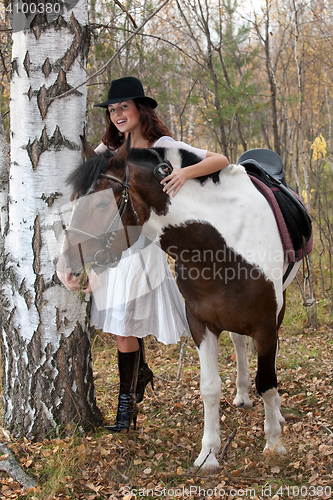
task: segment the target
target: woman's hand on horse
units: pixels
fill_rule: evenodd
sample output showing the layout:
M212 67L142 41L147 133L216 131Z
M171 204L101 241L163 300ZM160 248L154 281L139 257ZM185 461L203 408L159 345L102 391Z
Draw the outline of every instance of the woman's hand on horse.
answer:
M180 169L174 168L171 174L161 181L161 184L164 186L162 191L167 193L165 194L172 194L172 196L175 196L188 178L191 178L187 174L187 167Z
M164 186L162 190L168 194L172 193L174 197L186 181L189 179L211 174L228 166L229 162L225 156L218 153L207 151L207 155L205 159L196 164L182 168L183 169L174 168L171 174L161 181Z

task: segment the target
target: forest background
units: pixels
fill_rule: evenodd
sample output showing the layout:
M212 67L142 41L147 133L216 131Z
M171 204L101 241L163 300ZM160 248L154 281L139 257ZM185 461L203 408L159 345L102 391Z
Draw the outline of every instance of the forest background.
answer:
M99 145L104 129L104 118L99 108L94 108L94 104L106 98L111 80L125 75L137 76L144 82L147 94L153 96L159 103L158 112L178 140L225 154L234 163L242 152L249 149L263 147L275 150L282 158L287 176L287 182L302 196L312 216L316 237L312 259L317 263L314 284L321 311L332 315L332 237L332 73L332 4L331 0L299 1L264 1L259 8L258 2L239 5L233 0L218 0L211 2L200 0L169 1L142 29L138 29L160 5L157 1L142 2L130 0L126 2L91 0L89 6L90 49L88 54L87 75L97 75L87 80L87 119L86 132L88 140L93 146ZM0 35L1 109L5 128L9 134L9 97L11 66L11 32L2 31Z
M159 103L159 112L170 128L176 139L225 154L232 164L245 150L262 147L272 149L280 155L284 164L288 182L304 200L312 216L317 238L313 256L316 261L317 280L309 269L309 290L303 289L304 303L313 304L314 285L322 299L323 310L332 316L332 168L331 77L329 69L332 59L331 35L332 19L329 2L264 1L260 8L257 2L240 3L232 1L184 1L167 3L162 11L145 27L145 33L136 37L106 69L105 73L94 82L88 93L88 137L93 144L98 144L100 136L100 110L93 109L93 104L106 97L108 86L101 83L131 73L144 81L149 95L153 95ZM100 22L107 17L107 12L91 4L91 16L93 39L98 42L91 53L91 71L95 70L96 62L112 58L128 37L158 5L145 3L128 3L120 24L118 5L115 1L111 25L101 27ZM314 325L318 322L315 307L308 308L309 321Z
M243 451L255 445L259 452L261 445L262 412L256 410L251 417L237 416L231 411L232 389L221 405L222 421L231 430L237 425L241 430L240 436L230 454L223 473L235 484L246 474L258 488L281 473L292 484L299 484L306 477L318 486L323 476L324 464L319 470L319 462L328 464L325 474L332 474L331 445L314 437L318 428L327 429L330 421L325 414L332 397L332 386L328 379L332 370L330 352L325 346L332 344L333 284L333 219L332 200L333 175L332 152L332 1L275 0L239 6L233 1L175 0L167 2L129 0L125 2L96 0L89 2L89 25L90 43L87 68L87 99L86 134L91 145L98 146L104 130L103 112L93 105L106 99L111 80L126 75L138 76L144 83L146 93L159 101L158 112L178 140L225 154L234 163L244 150L261 147L274 149L283 159L288 183L301 195L312 217L314 232L314 248L304 281L302 275L290 293L286 322L288 330L282 333L282 388L285 403L295 410L291 413L292 433L301 431L303 416L310 414L315 398L323 408L320 421L316 415L308 417L304 426L310 448L297 448L290 435L290 446L295 452L289 462L263 463L259 457L244 458ZM155 412L154 419L144 421L144 430L136 437L123 437L118 441L96 436L78 441L76 437L65 441L57 439L50 444L16 440L12 446L17 458L49 492L41 491L39 498L76 497L106 498L122 484L149 484L150 474L172 486L185 481L182 469L190 466L201 429L202 419L197 383L198 365L192 345L188 346L184 360L186 371L182 379L185 385L165 387L165 379L176 379L178 352L156 346L152 340L151 351L154 355L154 370L161 375L160 397L171 404ZM104 416L113 419L115 394L106 393L105 379L112 392L117 381L113 341L96 335L93 341L97 397ZM8 141L10 134L9 98L11 79L14 71L11 60L11 31L4 17L0 34L1 114ZM223 361L228 360L223 376L227 389L235 375L230 345L224 345ZM178 442L174 426L184 431L183 458L174 450L170 456L170 443ZM303 353L289 334L297 334L304 339L309 351ZM112 482L102 480L107 459L110 466ZM190 397L193 390L193 409L182 408L184 400ZM151 414L157 403L152 396L144 409ZM308 365L310 359L311 368L305 381L299 369ZM194 484L200 484L200 473L185 477ZM164 428L156 440L151 439L155 429ZM302 385L308 388L301 399L297 389ZM15 487L10 483L6 492L14 495ZM299 312L303 300L307 316ZM317 461L316 449L325 457ZM326 395L326 404L321 399L320 393ZM301 404L303 413L296 413ZM132 459L139 448L139 457Z

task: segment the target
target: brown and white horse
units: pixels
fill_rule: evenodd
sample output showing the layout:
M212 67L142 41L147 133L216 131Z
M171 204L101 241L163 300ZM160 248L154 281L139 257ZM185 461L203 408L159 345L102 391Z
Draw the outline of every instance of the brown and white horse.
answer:
M250 381L246 355L246 336L253 337L256 346L258 359L256 387L264 402L266 445L265 449L284 453L285 449L281 443L281 425L284 421L280 409L275 363L278 346L278 329L282 321L285 307L284 290L296 274L298 264L289 276L288 283L283 284L283 276L288 264L285 260L283 248L273 213L264 197L255 188L241 165L231 165L220 172L187 182L174 198L163 193L160 182L154 176L161 177L166 166L160 158L169 160L175 169L200 161L187 151L176 149L157 149L157 153L151 150L130 149L128 144L114 156L108 152L88 159L70 175L74 196L80 200L89 199L86 193L100 193L102 198L91 198L84 216L80 210L80 203L74 208L70 225L67 229L63 255L67 268L58 271L59 277L68 288L76 289L80 286L82 268L89 262L96 271L117 261L123 251L137 239L142 228L154 229L158 235L161 247L175 259L178 286L185 299L187 317L191 332L199 353L201 370L200 390L204 405L204 432L201 451L194 464L208 468L218 467L217 455L221 445L219 430L219 407L221 388L218 365L218 338L223 329L231 332L237 355L237 393L234 403L238 406L248 407L252 404L248 396ZM111 210L107 197L101 195L111 189L116 203Z

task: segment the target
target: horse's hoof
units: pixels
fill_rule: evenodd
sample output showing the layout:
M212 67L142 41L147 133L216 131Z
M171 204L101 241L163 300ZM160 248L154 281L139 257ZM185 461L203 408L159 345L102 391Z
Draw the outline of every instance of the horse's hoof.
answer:
M252 401L246 396L236 396L233 402L234 405L238 408L246 409L250 409L253 405Z
M280 454L278 455L283 455L287 454L287 451L280 441L274 445L274 446L266 444L265 449L264 447L263 454L265 455L269 455L275 453Z
M205 463L204 466L199 470L199 474L206 475L214 475L219 473L220 471L220 466L219 464L215 465L208 465L207 467Z
M215 456L211 451L207 458L207 453L204 457L202 453L203 452L201 452L196 460L195 459L194 465L198 467L201 467L201 470L207 473L211 473L216 472L220 469L220 466Z

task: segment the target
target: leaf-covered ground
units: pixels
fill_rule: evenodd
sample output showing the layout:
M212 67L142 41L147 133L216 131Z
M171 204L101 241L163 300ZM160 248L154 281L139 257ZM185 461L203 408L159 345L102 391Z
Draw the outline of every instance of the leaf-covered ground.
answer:
M252 388L253 409L247 411L234 409L232 402L235 394L236 369L231 341L225 333L220 337L220 371L222 382L222 394L220 410L222 450L233 430L237 429L217 474L206 475L192 464L199 452L203 429L203 405L200 397L198 356L193 341L189 340L185 348L180 382L176 384L179 359L179 346L163 346L151 338L146 342L147 359L155 374L155 393L148 387L144 401L140 405L137 430L114 435L100 429L94 434L34 443L28 441L12 442L4 430L0 441L6 442L25 471L38 482L38 487L32 492L25 491L4 472L1 477L0 499L81 499L90 500L107 499L162 498L169 499L214 498L289 499L300 498L325 499L333 497L333 324L314 330L283 327L280 334L280 350L277 363L279 387L286 424L283 429L283 442L288 452L286 456L265 456L262 452L265 442L263 428L264 421L263 404ZM112 336L97 336L94 341L94 367L98 402L107 422L113 423L116 411L118 384L115 343ZM249 354L251 370L254 379L256 363L255 358Z

